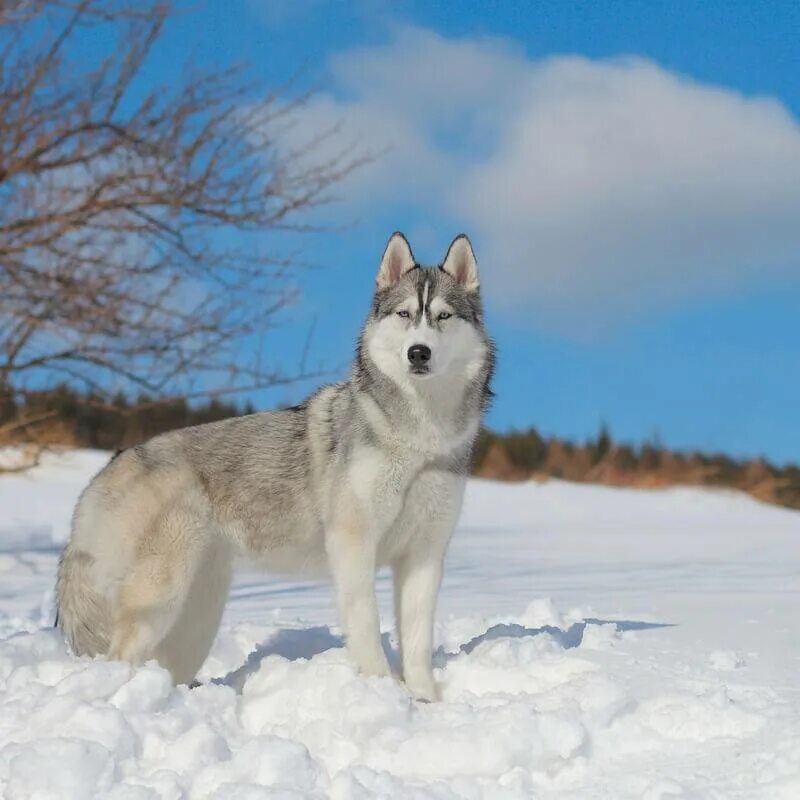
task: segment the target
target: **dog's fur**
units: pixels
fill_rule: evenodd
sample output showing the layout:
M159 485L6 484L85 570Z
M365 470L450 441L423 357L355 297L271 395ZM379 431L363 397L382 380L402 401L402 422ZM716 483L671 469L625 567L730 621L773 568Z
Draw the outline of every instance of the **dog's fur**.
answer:
M116 455L84 491L75 510L71 537L60 563L57 588L60 624L75 654L103 654L137 664L153 657L170 671L176 683L190 682L205 659L216 633L228 592L233 556L243 552L277 573L332 574L349 654L357 668L369 676L390 674L382 647L374 588L375 569L384 564L393 567L396 617L404 680L415 697L435 698L431 661L433 619L445 551L458 517L473 443L489 396L494 351L484 329L475 257L467 237L455 238L441 267L419 268L403 235L393 235L380 264L373 306L360 339L351 379L323 388L299 406L170 432ZM413 345L429 347L428 358L411 359Z

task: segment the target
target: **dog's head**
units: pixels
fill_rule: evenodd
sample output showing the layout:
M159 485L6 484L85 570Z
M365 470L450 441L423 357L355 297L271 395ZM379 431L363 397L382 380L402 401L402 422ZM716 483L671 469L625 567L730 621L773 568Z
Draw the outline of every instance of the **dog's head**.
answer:
M441 265L425 269L417 264L408 242L401 233L395 233L389 240L381 261L376 281L376 292L364 339L369 357L381 372L401 384L459 376L470 381L480 374L490 356L490 344L484 332L477 265L471 243L465 235L458 236L451 244Z

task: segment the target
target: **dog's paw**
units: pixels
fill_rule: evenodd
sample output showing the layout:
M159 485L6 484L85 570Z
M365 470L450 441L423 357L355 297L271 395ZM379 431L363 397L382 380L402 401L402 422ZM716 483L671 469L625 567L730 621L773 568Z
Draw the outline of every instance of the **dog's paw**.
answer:
M352 657L352 661L358 673L364 677L391 677L392 674L391 669L385 657Z
M406 679L405 683L407 689L415 700L423 702L436 702L439 698L436 685L432 677L433 676L415 680Z

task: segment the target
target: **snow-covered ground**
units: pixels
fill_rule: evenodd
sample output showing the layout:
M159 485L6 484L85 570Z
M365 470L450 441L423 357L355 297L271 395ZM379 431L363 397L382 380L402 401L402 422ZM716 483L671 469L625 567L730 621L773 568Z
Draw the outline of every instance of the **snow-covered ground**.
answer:
M418 705L393 680L356 677L344 657L328 586L239 572L223 625L197 689L171 688L166 673L152 664L136 671L124 664L71 658L53 629L52 586L60 546L67 536L71 508L81 488L108 456L82 451L52 456L29 474L0 477L0 796L7 798L107 798L119 800L154 798L509 798L754 798L796 800L800 794L800 513L763 505L742 494L685 489L651 492L552 483L470 483L461 524L451 547L440 605L436 662L442 702ZM393 648L388 577L378 579L388 648Z

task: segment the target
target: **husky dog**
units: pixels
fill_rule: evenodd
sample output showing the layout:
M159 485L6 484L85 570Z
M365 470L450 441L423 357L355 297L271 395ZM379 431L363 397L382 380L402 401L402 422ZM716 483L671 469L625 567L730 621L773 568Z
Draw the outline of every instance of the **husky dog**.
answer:
M57 587L59 622L75 654L103 654L137 664L153 658L169 670L176 683L190 683L206 658L219 624L229 587L233 557L244 553L275 572L332 575L349 656L363 675L391 674L382 648L374 582L378 566L393 567L396 617L404 682L414 696L431 701L436 696L431 664L433 619L445 552L459 514L472 448L490 393L494 349L484 329L476 261L469 239L462 235L453 241L441 267L420 268L403 234L391 236L380 263L373 305L360 339L350 380L322 388L299 406L172 431L120 453L97 475L82 494L73 517L71 537L60 562Z

